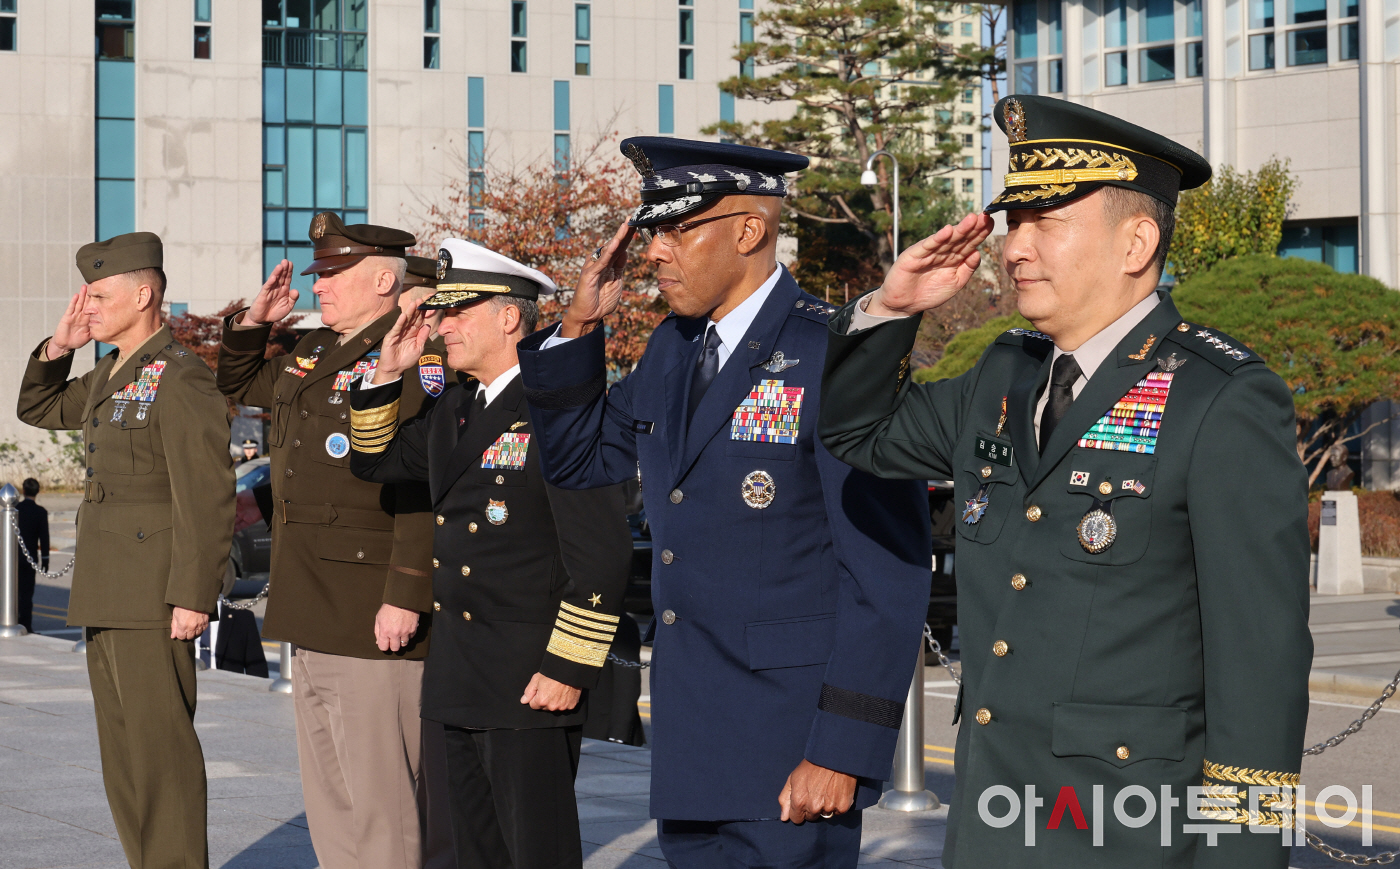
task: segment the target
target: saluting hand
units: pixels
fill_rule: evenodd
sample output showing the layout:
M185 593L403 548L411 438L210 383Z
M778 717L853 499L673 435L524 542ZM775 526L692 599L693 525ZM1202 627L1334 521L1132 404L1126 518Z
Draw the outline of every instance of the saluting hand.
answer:
M562 319L561 337L575 338L592 331L601 321L616 310L620 303L627 258L627 248L636 230L624 223L615 234L602 248L598 258L587 263L581 273L572 300Z
M371 384L380 385L393 382L401 377L404 371L416 364L420 357L431 330L427 320L427 313L414 307L402 311L397 321L382 340L379 358Z
M854 803L856 787L856 777L813 764L804 758L790 775L779 797L781 811L780 820L800 825L806 821L846 813Z
M581 690L545 676L537 672L530 681L520 702L528 705L533 709L541 709L553 712L571 711L577 704L581 696Z
M913 315L939 307L962 289L980 264L980 254L977 249L993 229L993 220L988 214L976 213L967 216L955 226L945 226L933 235L906 249L899 257L887 275L881 288L873 293L865 312L875 316Z
M291 287L293 266L289 260L283 259L274 269L245 314L243 322L249 325L262 325L279 321L288 316L294 308L300 293Z
M88 287L85 283L71 299L54 332L45 349L45 356L51 361L66 353L86 345L92 338L90 328L90 316L86 311L88 299Z

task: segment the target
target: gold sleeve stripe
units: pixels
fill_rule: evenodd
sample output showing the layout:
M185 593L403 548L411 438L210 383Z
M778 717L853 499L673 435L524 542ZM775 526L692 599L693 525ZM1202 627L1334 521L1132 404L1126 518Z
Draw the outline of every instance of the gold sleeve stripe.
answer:
M558 615L560 619L589 629L607 632L610 636L616 632L617 625L593 621L570 614L561 610Z
M361 429L372 429L381 427L397 420L399 415L400 400L396 400L386 406L364 410L352 410L352 428Z
M377 446L386 444L394 438L397 432L397 426L386 431L379 433L365 435L358 432L352 431L352 441L354 445Z
M387 444L375 445L366 445L356 441L352 441L352 446L355 451L365 454L376 454L383 453L387 448Z
M1205 777L1219 781L1241 784L1276 787L1281 786L1297 787L1300 780L1299 774L1279 772L1222 765L1206 760L1202 763Z
M561 619L556 619L556 628L565 630L576 636L590 638L610 642L614 639L612 634L601 633L585 629L566 622Z
M575 663L601 668L605 662L610 645L593 643L578 640L558 630L554 630L547 648L547 652Z
M619 623L621 617L614 615L592 612L570 604L566 602L561 602L561 608L566 611L598 621L612 623Z

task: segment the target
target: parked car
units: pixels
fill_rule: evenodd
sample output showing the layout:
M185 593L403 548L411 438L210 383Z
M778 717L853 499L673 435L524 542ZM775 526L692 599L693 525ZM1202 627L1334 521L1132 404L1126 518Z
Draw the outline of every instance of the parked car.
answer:
M242 463L236 467L236 515L230 558L231 582L226 580L225 595L242 597L256 594L268 577L271 548L271 533L260 500L267 502L266 506L270 508L270 457L260 457Z

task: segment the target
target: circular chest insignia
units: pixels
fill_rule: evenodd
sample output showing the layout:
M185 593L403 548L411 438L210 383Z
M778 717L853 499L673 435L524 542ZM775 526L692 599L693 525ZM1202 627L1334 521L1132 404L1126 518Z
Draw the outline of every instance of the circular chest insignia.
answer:
M1111 514L1098 507L1087 512L1077 527L1077 531L1080 544L1089 553L1098 554L1109 548L1115 542L1117 531L1116 522Z
M503 524L507 521L509 514L506 504L503 500L499 501L488 498L488 506L485 512L486 517L491 524L499 526Z
M345 457L350 452L350 442L347 436L338 432L329 435L325 442L325 448L328 455L337 459Z
M775 482L769 474L763 471L755 471L748 474L744 479L741 486L741 494L746 504L755 509L764 509L772 503L775 495Z

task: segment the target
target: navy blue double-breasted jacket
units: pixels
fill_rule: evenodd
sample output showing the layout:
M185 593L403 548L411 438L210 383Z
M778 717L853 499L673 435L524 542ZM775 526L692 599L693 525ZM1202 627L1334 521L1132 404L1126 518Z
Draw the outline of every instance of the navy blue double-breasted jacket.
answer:
M726 361L687 425L685 408L706 321L669 316L657 327L636 370L606 391L603 330L542 351L550 328L519 345L522 372L547 479L563 488L594 488L639 475L654 545L651 701L653 732L652 816L666 819L723 820L776 818L785 780L802 759L858 777L857 809L873 804L889 768L920 640L930 582L930 534L924 481L878 479L836 461L815 436L829 306L802 291L785 270L735 351Z

